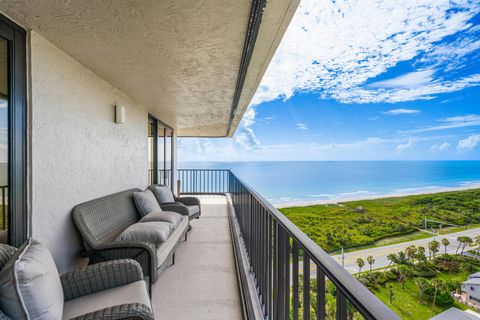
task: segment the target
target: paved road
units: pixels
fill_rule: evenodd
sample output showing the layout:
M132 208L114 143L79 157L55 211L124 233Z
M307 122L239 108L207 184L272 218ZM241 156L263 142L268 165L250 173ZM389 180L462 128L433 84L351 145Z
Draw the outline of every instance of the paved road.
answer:
M366 262L366 257L370 255L374 256L375 262L372 268L377 268L386 267L389 263L387 256L391 253L396 253L403 250L410 245L421 246L425 246L427 257L428 255L428 242L433 241L432 237L424 239L406 242L368 249L346 253L344 255L345 260L344 261L345 269L351 273L355 273L358 272L358 267L356 263L357 258L364 258L366 266L362 269L367 271L368 265ZM457 237L462 236L468 236L473 238L480 233L480 228L477 228L468 230L435 237L439 242L442 238L446 238L450 241L450 245L446 248L448 253L455 253L458 246ZM332 257L341 265L341 255L333 255ZM439 253L444 253L445 247L441 245ZM314 277L316 273L311 272L311 276ZM300 264L300 270L303 270L302 266ZM312 266L312 271L314 271L315 267Z

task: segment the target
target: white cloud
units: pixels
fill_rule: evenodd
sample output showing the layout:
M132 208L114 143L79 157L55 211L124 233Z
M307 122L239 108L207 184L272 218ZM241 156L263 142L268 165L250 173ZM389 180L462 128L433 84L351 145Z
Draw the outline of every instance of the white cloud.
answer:
M299 123L296 123L297 128L301 130L307 130L309 129L307 125L303 123L297 122Z
M457 149L460 151L465 152L470 151L477 147L477 146L480 142L480 134L474 134L476 135L472 135L464 139L459 141L457 145Z
M426 70L424 71L411 72L401 76L391 79L375 82L370 84L369 87L378 88L403 88L410 89L425 85L429 83L433 80L432 76L435 70Z
M480 11L479 1L422 0L382 1L378 0L360 1L303 0L292 21L272 61L252 102L257 104L279 98L288 99L296 92L319 92L322 98L332 98L345 103L394 102L432 99L436 94L457 91L466 87L480 85L480 73L447 80L440 78L434 79L432 70L422 70L394 79L378 82L375 88L366 86L367 80L373 79L403 61L409 61L425 53L430 53L431 57L424 55L423 60L438 67L438 57L442 51L439 42L447 36L455 34L472 26L468 21ZM459 57L476 49L477 45L473 42L468 49L455 51ZM412 85L408 85L408 80L414 81Z
M401 144L397 145L396 149L397 153L401 154L402 153L412 148L414 144L414 142L413 140L409 140L407 143L403 144Z
M436 144L431 146L431 148L430 148L432 152L439 152L447 150L450 146L450 144L446 142L445 142L441 144Z
M424 127L412 130L401 131L401 133L408 133L406 134L417 133L435 131L451 129L458 128L467 127L480 126L480 115L474 114L467 115L463 115L445 118L437 120L442 124L426 127Z
M415 114L420 113L420 110L410 109L394 109L387 111L383 112L384 114L389 115L395 116L399 115L408 114Z
M6 100L4 100L0 98L0 109L4 109L8 108L8 101Z

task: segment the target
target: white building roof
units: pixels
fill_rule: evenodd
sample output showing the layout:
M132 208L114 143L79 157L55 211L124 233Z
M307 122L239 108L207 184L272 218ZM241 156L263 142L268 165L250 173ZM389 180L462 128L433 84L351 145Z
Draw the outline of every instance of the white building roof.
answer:
M453 307L429 319L432 320L476 320L480 319L480 318L475 315L471 314L473 313L468 313L459 309Z
M474 285L479 285L480 283L480 278L470 278L463 282L463 284Z
M472 274L468 276L469 279L474 278L480 278L480 272L478 272L473 274Z

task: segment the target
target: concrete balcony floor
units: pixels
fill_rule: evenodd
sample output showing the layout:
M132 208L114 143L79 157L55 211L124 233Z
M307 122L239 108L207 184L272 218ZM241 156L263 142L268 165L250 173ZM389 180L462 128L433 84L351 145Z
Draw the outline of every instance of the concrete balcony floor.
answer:
M242 319L239 291L232 243L227 212L227 202L224 196L207 195L209 196L199 196L202 204L202 216L198 219L191 222L193 228L188 234L188 241L181 244L176 251L176 264L167 268L153 287L152 294L152 301L156 319L170 319L174 320L187 319Z

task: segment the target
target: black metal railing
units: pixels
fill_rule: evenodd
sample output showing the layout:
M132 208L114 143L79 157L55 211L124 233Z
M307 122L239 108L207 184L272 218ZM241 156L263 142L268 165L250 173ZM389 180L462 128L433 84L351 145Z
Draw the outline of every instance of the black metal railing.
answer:
M250 272L255 282L257 293L265 319L351 319L356 311L367 319L399 319L399 317L341 266L278 210L253 189L243 182L229 170L178 170L183 192L186 185L187 193L208 194L214 189L214 193L230 193L236 217L239 224L250 267ZM327 283L335 287L335 304L333 314L331 308L327 311ZM219 184L215 178L220 174L223 184Z
M4 186L0 186L1 206L1 220L2 224L1 225L0 230L6 230L8 226L8 222L7 218L8 214L8 186L6 185L2 185Z
M229 187L230 169L178 169L178 178L180 182L180 191L184 194L223 194L229 192Z
M158 172L158 183L168 186L171 186L172 174L172 170L170 169L159 169ZM149 184L152 184L154 180L154 170L149 169Z

